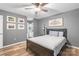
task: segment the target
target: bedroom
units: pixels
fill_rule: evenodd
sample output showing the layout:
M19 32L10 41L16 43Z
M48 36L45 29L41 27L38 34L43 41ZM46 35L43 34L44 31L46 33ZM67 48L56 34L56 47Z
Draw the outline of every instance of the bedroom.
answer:
M79 35L78 31L79 29L78 27L79 23L79 19L78 21L79 17L79 3L40 3L42 4L38 3L3 3L1 4L0 2L0 19L4 20L0 22L2 23L1 24L0 26L2 26L0 30L1 31L1 35L3 36L0 37L1 39L0 47L3 49L0 49L1 53L0 51L0 56L17 56L15 55L22 56L26 56L31 55L29 56L37 55L41 55L39 54L46 55L50 55L54 56L52 55L65 56L79 56ZM57 38L57 40L50 39L52 38L56 39ZM60 43L57 41L61 41ZM53 46L54 44L55 46L55 47ZM57 45L59 44L60 46ZM64 48L62 47L65 46ZM36 51L31 51L34 50ZM3 27L2 25L3 23ZM55 35L56 37L54 37ZM54 47L51 47L52 46ZM31 49L33 50L30 50Z

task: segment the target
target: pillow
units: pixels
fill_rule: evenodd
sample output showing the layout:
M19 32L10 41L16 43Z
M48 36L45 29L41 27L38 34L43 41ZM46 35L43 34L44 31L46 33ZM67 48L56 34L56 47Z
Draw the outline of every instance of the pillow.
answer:
M63 32L59 32L58 36L61 37L63 37Z
M49 31L49 35L54 36L56 36L57 38L58 34L58 31Z

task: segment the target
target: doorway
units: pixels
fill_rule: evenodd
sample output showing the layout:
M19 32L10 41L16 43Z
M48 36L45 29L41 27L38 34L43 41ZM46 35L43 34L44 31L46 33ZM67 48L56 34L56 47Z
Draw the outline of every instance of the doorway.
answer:
M34 37L34 33L33 28L34 30L33 26L34 28L33 22L27 22L27 38L31 38Z

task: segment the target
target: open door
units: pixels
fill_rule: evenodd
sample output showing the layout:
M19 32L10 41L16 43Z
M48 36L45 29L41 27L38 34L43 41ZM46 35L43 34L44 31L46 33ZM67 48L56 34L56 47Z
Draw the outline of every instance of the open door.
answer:
M33 22L27 22L27 38L32 38L34 35L33 26Z

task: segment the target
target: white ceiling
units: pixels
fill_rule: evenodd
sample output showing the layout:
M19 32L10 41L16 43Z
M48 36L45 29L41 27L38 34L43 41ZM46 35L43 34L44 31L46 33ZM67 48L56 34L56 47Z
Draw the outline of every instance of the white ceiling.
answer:
M35 13L33 9L29 10L30 9L26 10L23 8L28 7L29 7L33 4L29 3L0 3L0 9L5 10L11 12L17 13L23 15L30 17L41 18L46 17L57 14L62 12L66 12L71 10L79 8L79 4L77 3L52 3L45 6L47 8L48 12L42 12L42 11L37 15L35 15Z

